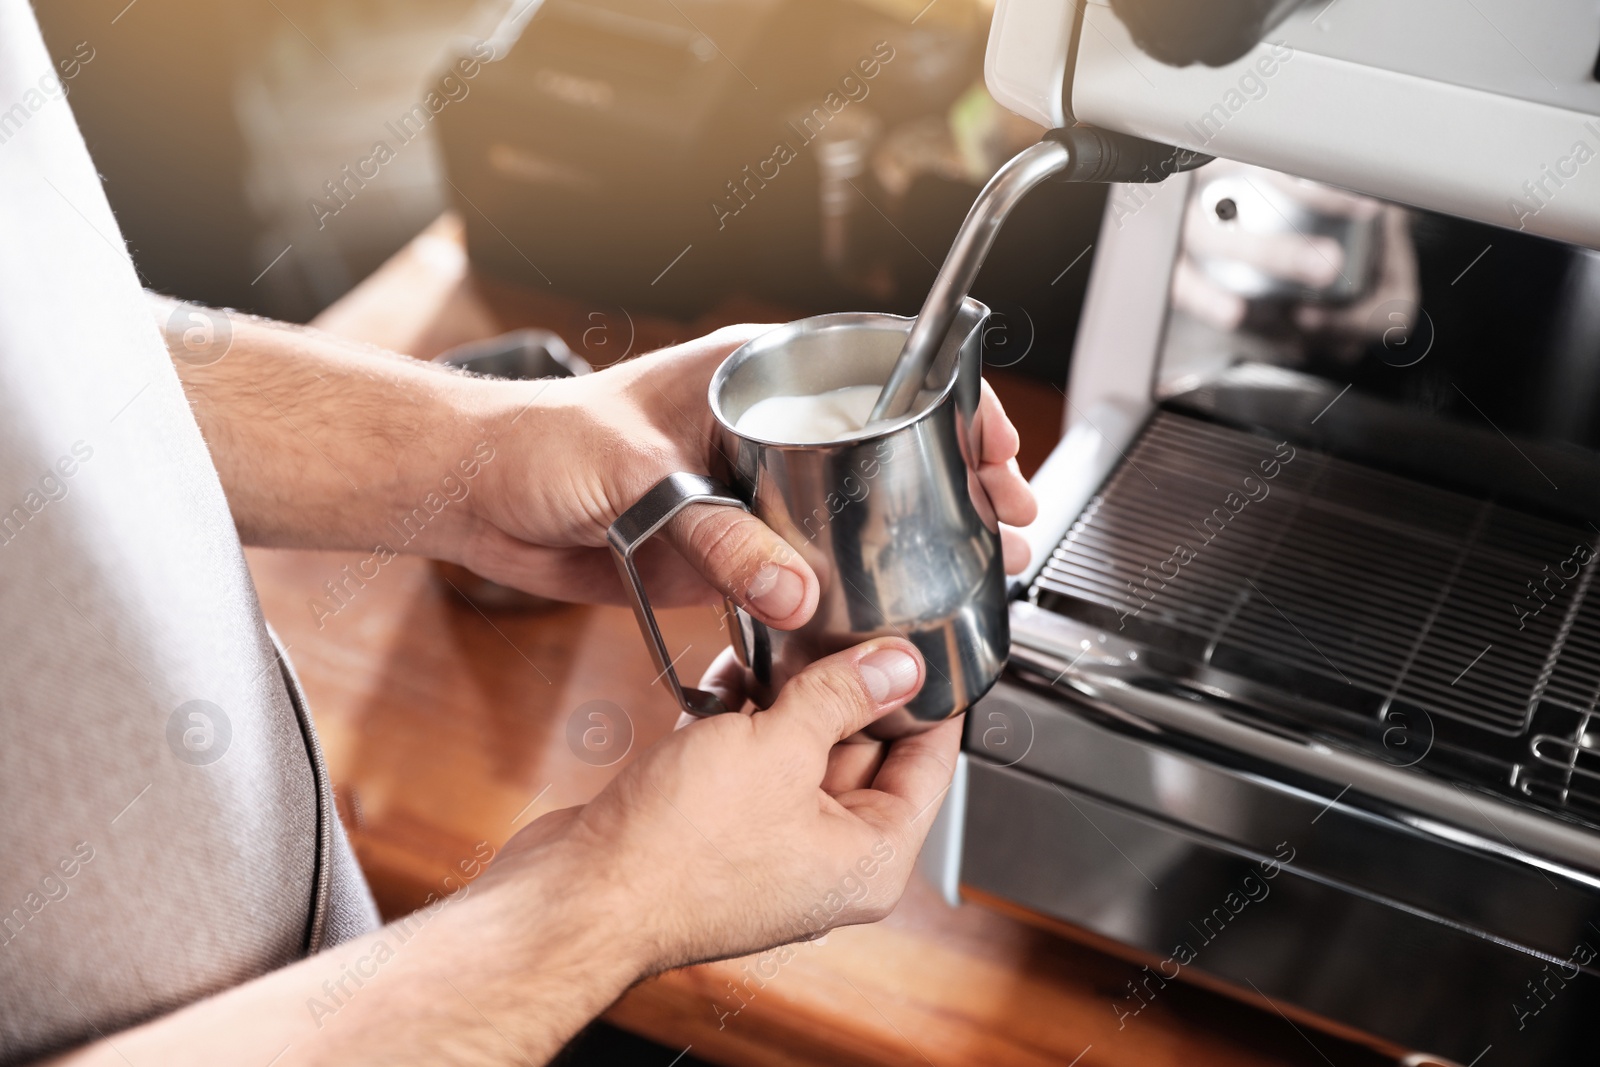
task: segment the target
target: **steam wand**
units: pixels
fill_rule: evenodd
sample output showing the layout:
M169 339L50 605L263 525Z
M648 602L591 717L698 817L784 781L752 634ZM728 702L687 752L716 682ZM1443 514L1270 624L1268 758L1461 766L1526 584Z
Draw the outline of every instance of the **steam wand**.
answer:
M1057 129L1004 164L983 188L962 224L870 416L869 423L900 417L909 411L999 231L1016 204L1037 185L1051 177L1074 182L1153 182L1211 161L1209 156L1086 126Z

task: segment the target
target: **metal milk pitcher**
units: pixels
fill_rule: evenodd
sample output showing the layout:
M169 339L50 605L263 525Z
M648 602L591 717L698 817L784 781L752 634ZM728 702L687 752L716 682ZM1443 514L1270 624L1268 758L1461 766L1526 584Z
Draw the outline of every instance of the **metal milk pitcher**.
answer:
M976 416L980 394L983 331L990 309L968 297L923 384L935 399L909 414L837 441L803 446L765 440L732 428L753 403L772 396L817 394L852 385L883 384L914 320L882 313L827 314L786 324L744 344L720 365L709 387L724 480L679 472L660 481L610 527L608 536L623 582L657 665L683 710L702 716L731 710L712 694L680 684L633 560L635 551L684 506L702 501L746 509L767 524L809 563L821 583L820 601L813 618L797 631L772 630L729 603L734 645L756 704L767 707L787 679L817 659L875 637L900 636L916 645L926 661L926 684L907 705L874 724L868 732L883 739L916 732L966 710L996 682L1010 649L1006 589L997 517L976 475L981 451Z

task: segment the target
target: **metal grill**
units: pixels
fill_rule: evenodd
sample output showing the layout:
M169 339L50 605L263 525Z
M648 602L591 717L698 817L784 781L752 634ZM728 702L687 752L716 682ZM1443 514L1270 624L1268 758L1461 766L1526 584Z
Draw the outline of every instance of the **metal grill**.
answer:
M1348 722L1352 737L1372 737L1371 725L1405 711L1427 717L1440 750L1434 764L1550 805L1594 804L1600 813L1600 719L1591 724L1600 694L1600 604L1589 594L1597 534L1194 418L1160 412L1057 549L1033 589L1040 605L1110 629L1193 663L1221 670L1330 710L1333 723Z

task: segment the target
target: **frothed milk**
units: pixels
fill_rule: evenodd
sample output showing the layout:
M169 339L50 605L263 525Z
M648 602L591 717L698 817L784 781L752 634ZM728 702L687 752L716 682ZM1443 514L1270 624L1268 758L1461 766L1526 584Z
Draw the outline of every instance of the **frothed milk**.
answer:
M738 420L734 428L738 433L766 440L795 444L818 444L843 439L859 432L864 428L881 390L881 385L850 386L815 395L782 395L765 398L751 405ZM932 397L926 390L918 398L916 407L919 411Z

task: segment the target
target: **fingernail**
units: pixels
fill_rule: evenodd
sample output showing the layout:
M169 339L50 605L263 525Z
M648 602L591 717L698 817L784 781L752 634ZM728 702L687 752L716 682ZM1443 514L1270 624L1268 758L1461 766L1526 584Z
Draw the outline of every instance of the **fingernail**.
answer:
M769 562L760 567L748 587L749 603L767 617L776 620L785 620L801 606L805 595L805 587L803 579L793 571Z
M917 685L919 670L916 660L906 652L893 648L885 648L874 651L863 658L858 665L861 676L875 702L884 703L901 698L909 694Z

